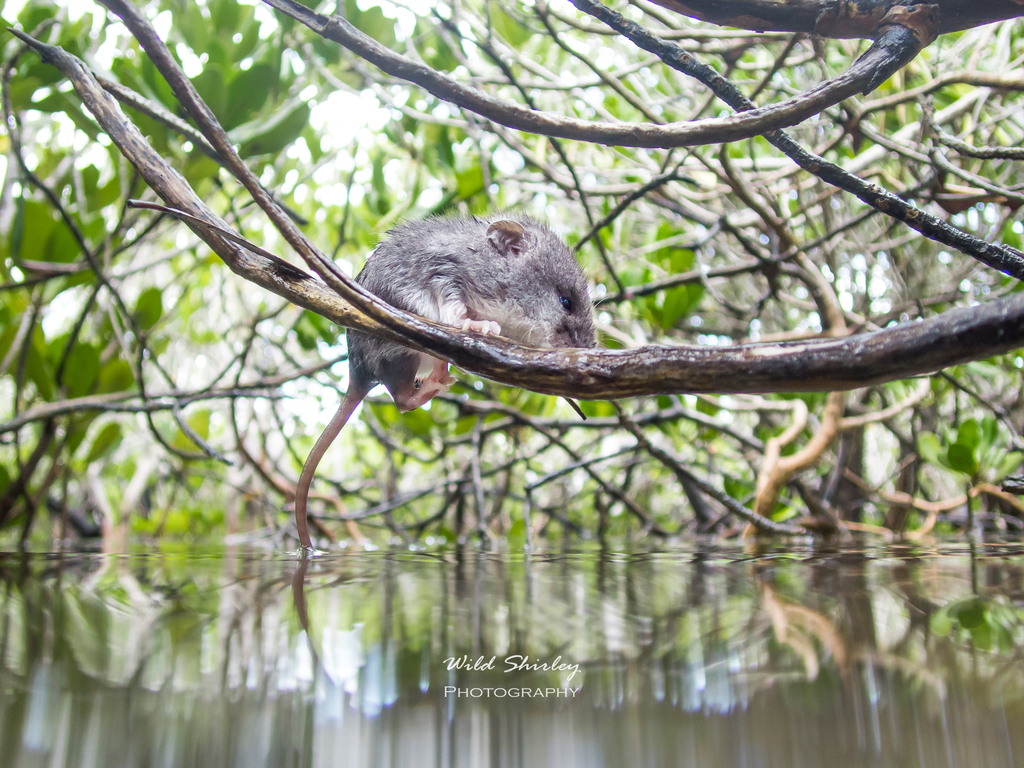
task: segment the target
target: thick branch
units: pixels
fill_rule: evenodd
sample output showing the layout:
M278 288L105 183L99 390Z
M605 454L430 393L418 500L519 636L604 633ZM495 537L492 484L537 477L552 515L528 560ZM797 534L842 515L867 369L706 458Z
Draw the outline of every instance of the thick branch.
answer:
M715 24L758 31L777 31L804 32L830 38L874 38L884 18L893 10L907 4L896 0L854 0L840 3L821 0L734 0L728 3L717 0L652 0L657 4L681 14ZM932 0L927 5L936 9L939 33L948 33L972 28L989 23L1022 16L1022 5L1014 0Z
M852 95L871 91L880 71L892 71L893 49L882 45L874 46L844 74L781 103L750 110L742 114L666 125L598 123L539 112L522 105L489 96L425 65L413 61L380 44L338 16L327 18L292 0L264 0L267 4L302 23L324 38L337 42L390 75L416 84L438 97L508 127L528 132L613 146L668 148L737 141L761 134L768 130L795 125ZM900 62L913 58L919 47L911 42L911 52L900 52Z

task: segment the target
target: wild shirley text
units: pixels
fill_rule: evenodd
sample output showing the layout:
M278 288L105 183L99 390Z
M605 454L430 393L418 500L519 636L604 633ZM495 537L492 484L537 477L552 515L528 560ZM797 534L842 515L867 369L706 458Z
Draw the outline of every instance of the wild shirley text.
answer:
M563 661L561 654L549 662L530 662L530 656L513 655L503 658L505 674L521 671L570 672L566 682L570 682L579 670L579 665ZM444 660L448 671L456 670L477 671L490 671L495 669L496 655L489 658L482 656L471 658L467 655L459 657L450 657Z

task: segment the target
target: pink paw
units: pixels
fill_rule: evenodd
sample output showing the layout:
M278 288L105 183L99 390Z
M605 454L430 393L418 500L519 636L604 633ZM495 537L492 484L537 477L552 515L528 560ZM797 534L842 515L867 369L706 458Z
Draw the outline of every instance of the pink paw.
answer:
M462 330L467 331L474 331L486 335L500 335L501 331L500 325L496 321L480 320L474 320L466 319L462 325Z

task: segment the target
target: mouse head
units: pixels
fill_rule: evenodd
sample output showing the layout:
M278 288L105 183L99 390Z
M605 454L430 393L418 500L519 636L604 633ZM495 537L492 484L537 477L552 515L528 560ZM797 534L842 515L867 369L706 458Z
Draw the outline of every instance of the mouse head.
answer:
M507 284L506 302L512 304L502 325L504 334L529 344L556 347L593 347L597 344L592 305L585 277L574 257L559 237L547 227L529 218L509 215L489 223L486 235L488 243L496 255L495 269L505 272Z

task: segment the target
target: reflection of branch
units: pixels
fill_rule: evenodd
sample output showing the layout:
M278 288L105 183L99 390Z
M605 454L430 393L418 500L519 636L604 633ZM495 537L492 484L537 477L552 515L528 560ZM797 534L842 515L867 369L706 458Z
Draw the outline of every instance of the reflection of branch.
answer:
M814 635L826 650L835 660L837 666L841 671L845 669L848 657L846 645L841 635L830 620L821 614L809 608L780 598L770 586L762 584L760 589L764 607L770 616L777 640L790 645L803 658L809 681L816 678L819 665L817 655L809 641L800 632Z

